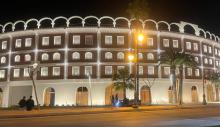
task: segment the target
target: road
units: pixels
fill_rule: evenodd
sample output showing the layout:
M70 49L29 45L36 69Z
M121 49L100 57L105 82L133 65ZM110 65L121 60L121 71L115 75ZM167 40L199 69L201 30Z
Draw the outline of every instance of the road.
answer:
M144 111L124 112L110 113L92 114L76 115L54 116L44 117L24 118L20 118L0 119L0 127L24 127L28 126L33 127L147 127L151 126L158 127L156 126L167 127L194 127L207 126L220 125L220 107L208 107L210 108L187 109L164 110L154 111Z

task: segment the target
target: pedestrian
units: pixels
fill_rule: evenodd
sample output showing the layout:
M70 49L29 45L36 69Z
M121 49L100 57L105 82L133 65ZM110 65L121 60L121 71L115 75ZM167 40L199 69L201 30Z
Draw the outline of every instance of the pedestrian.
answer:
M113 107L115 104L115 99L114 95L111 96L111 101Z
M18 103L20 108L25 108L26 104L26 97L24 95L23 98L18 102L20 103Z
M118 98L118 94L116 94L115 97L115 102L114 103L115 105L118 104L119 99Z
M26 102L26 109L27 111L31 111L32 110L34 106L34 102L32 98L32 96L30 96L30 97Z

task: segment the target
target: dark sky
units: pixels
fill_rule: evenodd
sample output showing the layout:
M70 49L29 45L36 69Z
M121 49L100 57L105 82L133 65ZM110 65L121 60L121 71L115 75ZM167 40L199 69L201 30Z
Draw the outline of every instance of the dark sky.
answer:
M126 10L129 0L69 0L71 1L63 0L30 0L26 1L22 0L7 0L3 0L5 4L1 4L0 13L0 23L3 24L9 21L13 22L18 19L39 18L46 16L53 17L62 15L68 17L74 15L86 16L90 15L94 15L99 17L102 16L106 16L106 15L115 17L120 16L124 16L128 17L125 10ZM170 22L176 22L183 21L190 22L196 24L205 29L218 35L220 34L220 8L218 3L213 0L169 0L147 0L149 5L150 10L149 13L149 17L158 21L163 20Z

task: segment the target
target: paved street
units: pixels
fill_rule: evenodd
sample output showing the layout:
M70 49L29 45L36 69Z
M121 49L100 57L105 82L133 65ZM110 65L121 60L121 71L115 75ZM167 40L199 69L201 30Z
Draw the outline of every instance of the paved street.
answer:
M140 127L155 126L180 127L196 127L205 126L220 125L220 107L210 107L206 108L186 109L161 110L155 111L142 111L124 112L108 113L90 114L76 115L54 116L44 117L24 118L20 118L0 119L0 127L23 127L28 125L32 127Z

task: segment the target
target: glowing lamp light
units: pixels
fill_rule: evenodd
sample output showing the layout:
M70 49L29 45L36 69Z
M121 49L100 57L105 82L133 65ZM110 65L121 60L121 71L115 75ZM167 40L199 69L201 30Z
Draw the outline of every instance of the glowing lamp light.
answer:
M144 40L144 35L143 34L139 34L138 37L138 41L141 42Z
M35 63L32 65L34 69L37 68L38 64L39 63Z
M129 61L133 61L134 57L133 55L129 55L128 57Z

